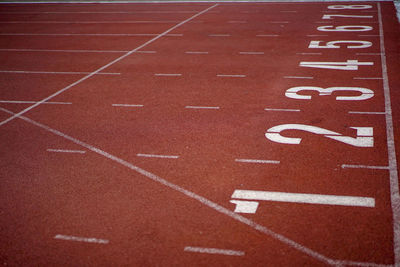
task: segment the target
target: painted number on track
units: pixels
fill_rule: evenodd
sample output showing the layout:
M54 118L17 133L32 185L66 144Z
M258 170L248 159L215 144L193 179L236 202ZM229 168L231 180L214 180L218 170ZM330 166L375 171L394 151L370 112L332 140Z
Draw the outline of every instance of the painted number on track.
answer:
M351 49L355 48L359 49L360 48L367 48L372 46L372 43L368 41L345 40L339 40L337 41L330 41L325 44L327 45L319 45L324 41L311 41L308 48L327 48L331 49L340 48L341 46L337 44L350 44L345 47L347 48L351 48Z
M316 134L348 144L353 146L360 147L373 147L374 143L373 134L373 127L349 127L357 131L357 137L344 136L339 133L322 128L319 127L301 124L283 124L281 125L275 126L267 130L265 137L270 140L274 142L285 144L300 144L302 139L294 137L285 137L280 134L282 131L289 130L299 130L309 132Z
M326 31L345 32L355 32L366 31L370 31L374 28L370 26L358 25L354 25L338 26L328 25L326 26L321 26L317 28L320 31Z
M373 7L370 5L331 5L327 7L329 8L327 9L369 9Z
M285 94L286 97L294 99L303 99L308 100L313 97L310 95L299 95L298 92L305 91L318 91L320 96L328 96L337 91L351 91L361 93L361 95L355 96L337 96L335 100L356 100L356 101L369 99L374 96L374 92L370 89L358 87L333 87L325 88L310 86L301 86L297 87L293 87L288 89Z
M373 65L373 62L360 62L357 60L348 60L345 62L300 62L300 66L303 67L321 68L326 69L349 70L358 70L358 66L368 66Z

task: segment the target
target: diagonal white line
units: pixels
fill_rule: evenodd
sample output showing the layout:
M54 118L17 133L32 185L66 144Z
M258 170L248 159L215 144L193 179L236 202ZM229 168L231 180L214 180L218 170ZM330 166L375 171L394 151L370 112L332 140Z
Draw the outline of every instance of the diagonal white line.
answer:
M75 82L47 97L27 108L16 114L0 122L0 126L1 126L18 117L24 114L30 110L64 92L86 80L96 74L116 63L146 46L171 32L172 31L193 19L205 13L218 5L219 4L214 4L213 6L209 7L185 20L172 27L160 34L143 44L128 52L107 64L99 68L91 73L87 75Z

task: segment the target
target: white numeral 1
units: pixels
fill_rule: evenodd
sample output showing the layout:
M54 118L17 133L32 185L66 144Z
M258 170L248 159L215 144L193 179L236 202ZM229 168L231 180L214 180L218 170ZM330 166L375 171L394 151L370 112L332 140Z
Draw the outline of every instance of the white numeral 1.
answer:
M285 130L299 130L309 132L316 134L348 144L353 146L360 147L374 147L373 128L371 127L349 127L357 131L357 137L344 136L339 133L322 128L319 127L301 124L283 124L281 125L275 126L267 130L265 137L270 140L274 142L286 144L300 144L302 139L301 138L287 137L283 136L279 133Z
M358 62L358 60L348 60L345 62L300 62L299 66L304 67L319 68L328 69L349 70L358 70L358 66L369 66L373 65L373 62Z

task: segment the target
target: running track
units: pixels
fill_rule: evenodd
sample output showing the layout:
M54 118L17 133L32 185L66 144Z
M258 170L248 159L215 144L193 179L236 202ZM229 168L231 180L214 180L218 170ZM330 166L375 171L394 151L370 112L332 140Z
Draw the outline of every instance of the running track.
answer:
M1 136L0 237L0 261L7 266L383 266L400 266L400 224L398 169L400 125L399 28L392 2L276 3L65 4L0 4L0 132Z

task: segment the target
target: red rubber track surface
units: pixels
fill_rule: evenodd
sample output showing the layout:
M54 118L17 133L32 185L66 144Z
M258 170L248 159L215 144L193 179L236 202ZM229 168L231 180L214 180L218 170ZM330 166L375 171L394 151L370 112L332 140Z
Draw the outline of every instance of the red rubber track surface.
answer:
M395 245L400 234L391 196L397 182L390 178L388 151L385 114L354 114L349 112L385 112L384 80L387 74L393 116L396 157L400 159L399 27L392 2L331 3L307 3L221 4L198 16L100 72L74 86L45 103L0 126L1 155L0 166L0 262L8 266L321 266L330 265L351 266L399 265L399 250ZM190 17L215 4L82 4L0 5L0 122L75 82ZM255 214L237 213L231 197L234 190L246 190L363 197L375 199L375 207L365 207L261 201ZM284 124L305 124L331 130L346 136L356 137L356 131L349 127L373 127L373 147L357 147L318 135L296 130L284 131L281 136L302 138L301 144L293 145L274 142L264 136L269 128ZM305 91L299 94L312 95L311 101L285 97L286 89L299 86L330 87L362 87L374 91L374 97L361 101L337 101L335 96L358 95L351 92L321 96L315 91ZM358 66L358 71L301 67L299 62L344 62L348 60L374 63L369 66ZM308 48L311 41L322 41L320 45L336 40L361 40L371 42L371 48L349 49L343 43L339 49ZM366 32L318 31L319 26L367 25L373 28ZM214 248L238 251L241 255L227 255L184 251L188 247ZM106 240L108 243L62 240L58 235ZM369 15L373 18L342 17L329 20L321 19L325 14ZM329 9L336 5L371 5L368 9ZM236 159L275 160L280 164L243 163ZM342 164L385 167L379 168L345 168ZM139 154L171 155L179 158L144 157ZM78 150L82 153L52 152L48 149ZM58 72L65 73L13 73L9 71ZM270 111L264 109L293 109L301 111ZM187 108L188 106L215 107L208 109ZM125 107L114 104L132 104L141 106ZM382 67L382 59L386 59L387 72ZM177 76L161 76L157 74L181 74ZM228 77L219 75L243 75L243 77ZM28 103L13 103L9 101L32 101ZM240 52L263 52L252 55Z

